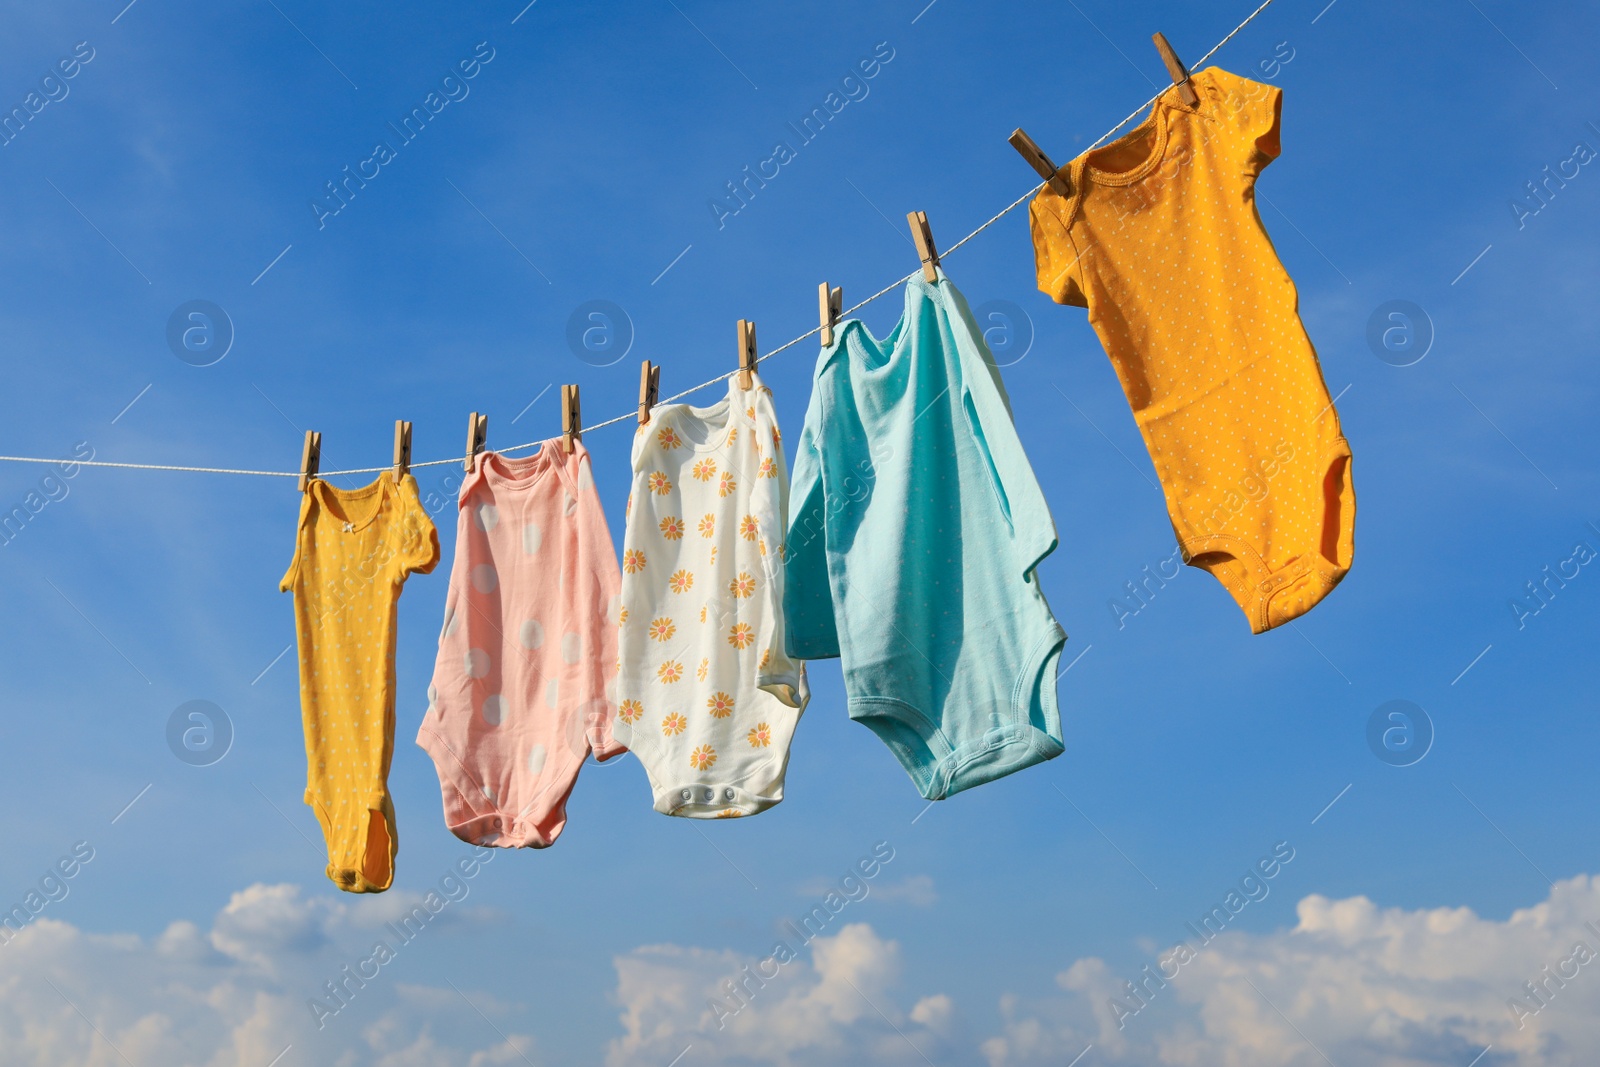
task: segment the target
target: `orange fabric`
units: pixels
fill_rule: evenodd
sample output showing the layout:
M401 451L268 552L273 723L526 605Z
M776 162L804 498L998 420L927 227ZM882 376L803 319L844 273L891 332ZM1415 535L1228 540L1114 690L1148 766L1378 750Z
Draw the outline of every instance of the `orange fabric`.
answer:
M1297 292L1263 227L1255 202L1255 178L1279 152L1280 90L1210 67L1190 79L1201 100L1197 108L1185 108L1173 89L1163 94L1144 123L1120 139L1078 158L1065 169L1073 194L1065 199L1048 186L1031 202L1030 213L1039 287L1057 302L1085 307L1124 389L1164 490L1170 517L1186 562L1214 574L1244 610L1256 634L1308 612L1344 577L1352 560L1355 504L1349 450L1299 313Z
M279 587L294 594L302 713L308 769L305 802L312 807L322 828L328 853L327 876L343 891L382 892L392 884L397 843L393 805L386 784L393 748L395 684L396 606L407 575L432 571L440 554L435 528L419 502L416 480L408 474L398 485L387 472L367 487L346 491L316 479L302 496L295 555Z

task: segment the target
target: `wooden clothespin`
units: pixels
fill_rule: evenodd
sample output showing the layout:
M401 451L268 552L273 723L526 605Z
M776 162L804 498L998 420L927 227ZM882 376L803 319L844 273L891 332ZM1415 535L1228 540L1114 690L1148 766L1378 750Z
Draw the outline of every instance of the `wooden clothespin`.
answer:
M1069 198L1071 194L1071 184L1054 163L1021 128L1017 128L1009 138L1009 142L1049 186L1063 198Z
M574 453L575 445L581 436L581 411L578 384L562 385L563 450L569 454Z
M921 211L908 212L907 218L922 265L925 280L932 284L938 281L937 269L939 262L939 257L930 229L926 213Z
M304 441L298 484L298 490L303 493L317 476L320 463L320 453L321 433L316 431L306 431Z
M641 366L638 419L639 426L647 424L651 416L651 410L658 402L661 367L646 359Z
M826 281L819 285L819 312L821 327L821 344L825 347L831 347L834 342L834 329L842 315L842 289L838 287L831 287Z
M485 449L487 434L487 415L474 412L469 415L469 427L464 464L464 470L470 473L475 469L477 455Z
M395 426L393 464L393 478L396 483L400 483L409 472L412 449L412 422L397 420Z
M1199 97L1190 83L1190 73L1178 57L1163 34L1158 32L1153 35L1152 39L1164 63L1173 83L1177 86L1180 98L1187 107L1198 107Z
M737 335L739 351L739 372L738 385L741 390L749 390L752 386L752 373L755 369L757 360L755 323L751 320L739 319L737 327Z

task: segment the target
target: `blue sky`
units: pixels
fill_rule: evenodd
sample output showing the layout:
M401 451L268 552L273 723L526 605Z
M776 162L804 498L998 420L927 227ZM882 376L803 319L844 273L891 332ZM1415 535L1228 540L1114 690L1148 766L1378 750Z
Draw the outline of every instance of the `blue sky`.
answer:
M292 480L84 468L0 552L8 735L0 770L0 900L19 901L79 841L94 852L21 936L0 948L0 1064L645 1063L891 1063L1379 1063L1569 1064L1599 1037L1600 978L1576 977L1527 1018L1506 1005L1600 920L1593 660L1600 573L1588 565L1520 620L1512 600L1600 537L1594 415L1600 175L1578 160L1535 201L1525 186L1600 148L1600 109L1585 92L1600 15L1592 4L1546 14L1496 0L1408 6L1278 0L1214 61L1284 88L1283 155L1261 177L1262 216L1291 275L1355 456L1357 560L1343 585L1300 623L1255 638L1219 583L1187 570L1121 624L1109 602L1173 550L1163 504L1123 395L1082 313L1036 292L1024 212L1013 212L946 261L973 306L1012 307L1032 345L1004 370L1018 429L1053 511L1062 544L1040 573L1067 633L1062 757L927 810L885 746L845 717L837 665L817 664L782 806L749 821L704 826L655 814L636 761L586 769L554 849L496 856L429 928L320 1031L305 1003L469 851L443 828L436 775L414 739L443 608L447 567L410 581L401 600L395 793L401 848L394 891L358 901L332 889L304 789L290 606L276 586L290 556L297 503ZM1024 192L1034 178L1004 139L1018 124L1064 163L1164 81L1150 32L1196 58L1246 14L1245 5L888 3L763 6L684 0L601 5L86 2L66 0L0 15L0 109L18 108L65 56L93 54L0 152L0 335L8 353L0 452L223 467L294 469L304 428L322 431L325 469L386 464L394 418L414 420L417 460L458 455L468 411L488 412L491 448L555 435L559 383L580 383L588 422L632 409L641 357L659 362L667 394L732 368L735 319L755 318L764 352L814 325L817 283L842 284L847 306L917 266L903 215L921 208L946 246ZM881 841L894 857L818 939L722 1031L705 1002ZM1119 1031L1106 1004L1281 841L1295 856L1213 944ZM711 205L876 47L893 55L846 108L734 216ZM474 53L493 59L335 215L310 205ZM227 757L206 768L180 763L165 742L172 710L197 698L223 707L235 732ZM223 307L236 335L224 359L203 368L176 358L165 337L173 310L197 298ZM1423 707L1436 735L1425 759L1396 768L1368 748L1368 718L1394 698ZM1392 299L1420 306L1435 336L1421 362L1394 367L1368 347L1368 318ZM575 309L597 299L623 308L634 340L618 363L580 359L566 340ZM807 342L762 365L784 427L799 431L816 350ZM589 436L598 485L620 543L630 433L620 426ZM24 502L45 470L0 463L0 511ZM880 336L899 313L894 295L862 312ZM420 471L422 489L448 495L447 466Z

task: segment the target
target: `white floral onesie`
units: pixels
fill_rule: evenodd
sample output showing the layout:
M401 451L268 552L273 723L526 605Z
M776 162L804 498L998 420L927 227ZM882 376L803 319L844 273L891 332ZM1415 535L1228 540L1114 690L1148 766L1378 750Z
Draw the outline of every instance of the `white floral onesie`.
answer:
M790 740L809 696L802 665L784 652L782 592L788 477L770 392L752 372L752 389L740 390L737 375L731 379L727 398L705 409L679 404L658 406L636 436L633 449L633 480L624 539L618 706L613 726L616 738L639 758L651 782L655 810L671 815L708 819L757 813L781 801Z

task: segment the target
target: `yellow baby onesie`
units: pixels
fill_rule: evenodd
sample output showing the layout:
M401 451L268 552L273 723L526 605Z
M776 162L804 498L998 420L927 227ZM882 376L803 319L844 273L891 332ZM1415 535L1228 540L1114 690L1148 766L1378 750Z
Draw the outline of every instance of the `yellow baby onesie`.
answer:
M1314 607L1344 576L1352 561L1355 505L1350 452L1298 312L1298 294L1268 238L1256 208L1254 186L1261 169L1279 154L1280 90L1210 67L1191 78L1200 104L1187 108L1171 88L1159 98L1147 120L1124 137L1080 157L1064 169L1072 194L1065 198L1047 185L1029 207L1039 287L1057 302L1084 307L1113 364L1164 488L1168 511L1186 562L1214 574L1244 610L1256 634L1293 619Z
M393 751L396 609L402 584L409 573L431 571L439 559L438 534L419 501L416 480L408 474L399 484L387 472L365 488L344 491L317 479L302 496L295 554L279 588L294 594L303 726L307 756L306 802L317 814L328 852L327 876L344 891L382 892L391 886L397 843L393 807L386 782Z

